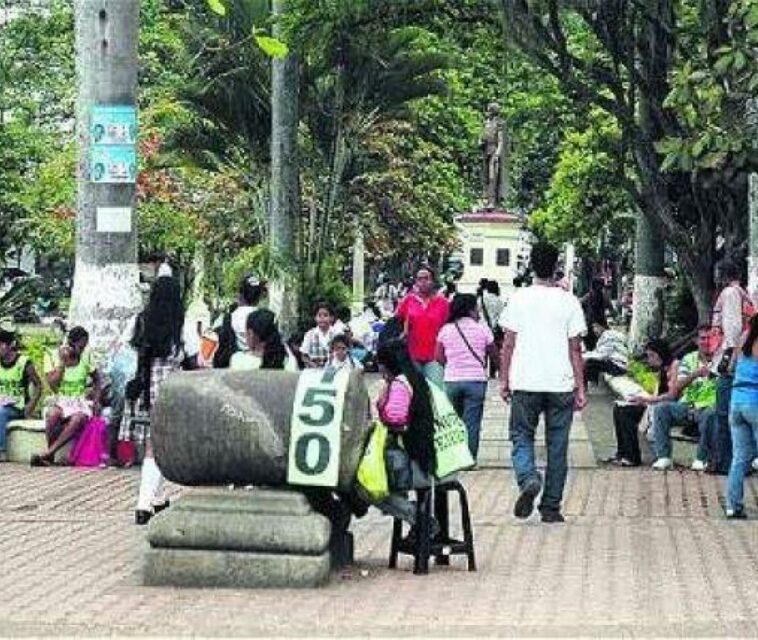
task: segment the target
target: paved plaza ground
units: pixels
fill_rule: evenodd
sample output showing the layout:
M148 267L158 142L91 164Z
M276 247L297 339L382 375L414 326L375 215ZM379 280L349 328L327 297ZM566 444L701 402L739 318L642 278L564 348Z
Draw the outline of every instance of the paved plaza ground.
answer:
M512 473L494 458L487 467L464 475L473 514L479 571L467 573L463 559L454 559L451 567L433 567L428 576L413 576L409 559L402 560L398 570L387 569L391 522L374 511L354 525L357 565L333 578L327 588L306 591L185 590L141 587L141 566L146 530L133 525L133 508L138 479L136 470L33 469L15 464L0 464L0 635L205 635L210 636L423 635L446 636L497 635L758 635L758 482L751 480L748 492L749 522L726 522L722 515L723 478L679 470L660 475L648 469L623 470L594 467L579 459L592 444L586 435L603 428L598 423L590 428L579 424L572 448L574 458L565 501L566 525L542 525L534 518L522 523L511 515L515 494ZM492 398L486 431L492 448L499 446L493 421ZM602 419L604 398L595 395L588 416Z

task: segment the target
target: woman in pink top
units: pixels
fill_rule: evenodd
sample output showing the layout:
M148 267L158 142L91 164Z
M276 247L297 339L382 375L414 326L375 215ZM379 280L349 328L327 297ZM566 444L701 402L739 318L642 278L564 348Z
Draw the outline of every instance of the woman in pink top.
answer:
M482 417L488 377L487 357L496 358L493 333L486 324L479 322L477 299L473 294L459 294L453 300L448 321L438 334L436 346L436 360L445 367L444 378L446 392L456 411L466 425L468 431L469 447L475 461L478 453Z

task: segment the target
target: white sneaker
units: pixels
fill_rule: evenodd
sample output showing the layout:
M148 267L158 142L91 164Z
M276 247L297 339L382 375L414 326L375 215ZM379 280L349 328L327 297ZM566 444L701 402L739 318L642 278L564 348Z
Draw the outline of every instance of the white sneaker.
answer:
M673 459L663 457L656 460L652 465L652 469L657 470L665 470L673 468Z
M706 462L703 461L698 459L696 459L692 462L691 469L691 470L699 472L701 472L705 471L706 467Z
M751 466L753 470L758 471L758 458L756 458L752 460Z

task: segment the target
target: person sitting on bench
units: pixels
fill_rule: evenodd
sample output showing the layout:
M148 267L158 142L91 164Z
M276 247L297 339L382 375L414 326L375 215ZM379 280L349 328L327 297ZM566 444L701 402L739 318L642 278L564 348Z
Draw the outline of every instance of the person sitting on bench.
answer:
M628 364L628 351L624 334L618 331L609 329L607 325L599 322L593 322L591 329L597 338L597 343L594 349L583 354L585 369L585 384L591 381L597 386L600 373L607 373L613 376L619 376L626 373Z
M713 339L713 329L708 326L701 326L698 331L698 350L688 353L681 359L676 384L676 400L665 402L658 406L653 415L653 429L655 453L657 458L653 465L654 470L665 470L673 467L672 453L671 428L676 424L694 424L698 426L698 434L704 434L715 410L716 400L716 376L712 360L718 346Z

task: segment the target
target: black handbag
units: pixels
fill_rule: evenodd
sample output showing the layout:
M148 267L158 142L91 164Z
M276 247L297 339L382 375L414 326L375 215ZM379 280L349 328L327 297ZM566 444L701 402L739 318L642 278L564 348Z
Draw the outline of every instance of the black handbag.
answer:
M398 492L409 491L412 487L412 473L411 462L407 452L397 441L395 438L390 438L385 449L385 466L387 474L389 488L391 492Z

